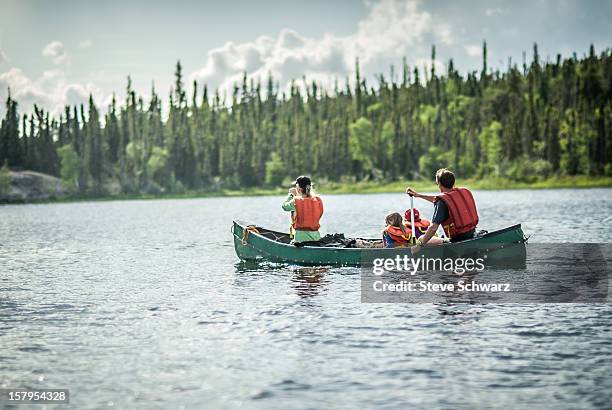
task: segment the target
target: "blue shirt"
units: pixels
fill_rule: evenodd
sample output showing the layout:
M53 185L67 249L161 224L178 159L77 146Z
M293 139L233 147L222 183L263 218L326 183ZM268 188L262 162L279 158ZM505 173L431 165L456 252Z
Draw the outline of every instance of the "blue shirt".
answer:
M434 214L433 212L432 222L438 224L442 224L442 222L449 218L450 215L447 204L443 200L439 199L434 203Z

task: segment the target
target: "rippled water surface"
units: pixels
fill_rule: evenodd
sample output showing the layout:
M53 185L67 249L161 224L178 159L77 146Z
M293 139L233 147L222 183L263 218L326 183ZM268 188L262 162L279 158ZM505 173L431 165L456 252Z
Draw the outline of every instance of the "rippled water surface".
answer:
M254 266L240 263L234 253L230 227L233 217L285 231L288 219L280 209L281 197L99 202L10 206L0 207L0 388L70 388L72 408L235 408L423 408L525 407L536 408L609 408L612 401L612 309L610 304L576 305L494 305L360 304L360 277L357 268L340 268L316 270L285 266ZM482 228L492 230L520 222L533 242L612 242L612 189L567 190L476 192ZM373 195L325 196L324 231L363 236L377 236L387 210L404 210L408 204L405 195ZM432 206L418 201L420 210L430 216Z

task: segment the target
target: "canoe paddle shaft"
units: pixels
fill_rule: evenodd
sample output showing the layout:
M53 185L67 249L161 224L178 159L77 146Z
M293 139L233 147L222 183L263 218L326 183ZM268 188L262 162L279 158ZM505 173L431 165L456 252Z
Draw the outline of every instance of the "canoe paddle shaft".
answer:
M416 239L415 234L415 227L414 222L415 224L414 217L414 198L411 194L410 197L410 205L411 225L411 242L415 243Z

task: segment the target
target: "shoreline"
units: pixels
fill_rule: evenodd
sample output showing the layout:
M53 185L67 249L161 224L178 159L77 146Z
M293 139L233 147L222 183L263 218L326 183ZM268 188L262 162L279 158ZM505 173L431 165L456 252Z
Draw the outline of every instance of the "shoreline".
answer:
M130 194L99 196L68 196L53 198L16 201L0 201L0 205L37 204L56 203L85 202L136 200L192 199L207 198L230 197L264 196L286 195L287 188L247 188L243 190L226 189L213 191L197 191L182 193L172 193L156 195L144 194ZM596 177L575 176L552 178L532 183L518 182L502 178L468 179L459 185L474 190L509 190L530 189L534 190L553 189L578 189L601 188L612 188L612 177ZM384 193L402 193L408 185L419 191L428 192L435 192L435 185L433 181L416 180L418 181L399 181L382 183L378 182L341 183L331 182L322 183L319 192L323 195L371 194Z

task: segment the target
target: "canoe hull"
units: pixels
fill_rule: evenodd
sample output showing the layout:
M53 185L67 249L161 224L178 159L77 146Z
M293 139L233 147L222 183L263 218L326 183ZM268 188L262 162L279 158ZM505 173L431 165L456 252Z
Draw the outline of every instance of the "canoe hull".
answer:
M241 222L234 221L232 229L235 250L238 257L243 260L251 261L255 260L295 264L309 266L361 266L369 263L375 258L392 258L405 255L412 256L409 248L378 248L372 249L321 247L297 247L288 243L287 234L258 228L257 231L247 229L248 225ZM457 243L451 243L437 246L425 247L419 255L428 258L450 258L487 256L489 262L520 261L525 259L525 243L526 239L519 224L469 240ZM278 237L285 242L273 240Z

